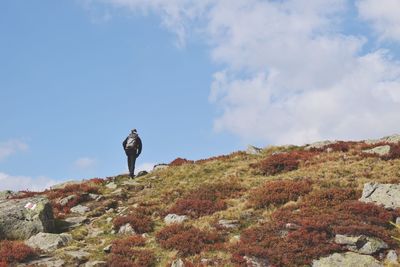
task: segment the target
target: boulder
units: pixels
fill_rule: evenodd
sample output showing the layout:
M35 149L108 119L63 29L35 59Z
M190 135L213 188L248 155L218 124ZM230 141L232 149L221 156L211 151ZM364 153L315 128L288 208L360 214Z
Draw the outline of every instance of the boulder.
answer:
M73 200L76 196L74 195L70 195L68 196L63 198L58 201L58 204L63 207L67 205L69 201Z
M105 267L107 266L107 262L103 261L90 261L86 263L82 266L87 267Z
M56 267L62 267L66 266L65 261L61 259L50 257L45 257L37 260L35 260L20 264L16 265L19 267L26 266L32 267L33 266L37 266Z
M135 232L131 225L128 223L120 227L119 231L117 232L120 234L131 235L135 234Z
M0 239L20 239L24 240L40 232L53 232L55 229L54 219L51 205L47 198L40 196L33 197L22 199L6 199L0 200Z
M161 163L163 164L158 164L153 167L153 170L159 170L164 169L169 167L169 165L167 164Z
M139 172L138 173L135 177L135 178L147 175L148 173L148 172L144 170Z
M185 267L185 266L184 262L180 259L177 259L173 261L171 265L171 267Z
M334 144L338 142L336 141L330 141L326 140L328 141L322 141L311 143L313 144L306 145L305 150L317 149L321 149L328 145Z
M222 219L218 221L218 225L224 228L232 229L239 228L240 225L238 220L228 220Z
M363 150L364 153L371 154L376 154L380 156L384 156L389 154L391 147L388 145L384 145L382 146L378 146L371 149Z
M78 250L76 251L66 251L65 254L66 255L70 258L74 260L74 261L83 262L87 261L90 255L91 254L87 252L82 250Z
M246 150L246 153L249 154L253 155L257 155L261 154L263 150L260 148L250 145L249 144Z
M393 209L400 208L400 185L394 184L384 184L374 183L370 182L365 184L364 185L362 196L359 200L366 203L373 203L379 205L383 205L387 209Z
M188 217L185 215L169 214L164 218L164 222L168 225L176 223L183 223L183 222L188 220Z
M270 266L269 263L270 262L266 259L256 257L244 256L243 258L246 262L246 266L251 267L266 267Z
M318 259L313 261L312 267L352 267L356 266L361 267L384 267L381 263L371 256L367 255L362 255L352 252L347 252L345 253L335 253L329 256Z
M388 245L383 241L377 238L369 237L363 235L357 236L336 235L335 238L335 243L343 245L347 245L347 249L361 254L365 254L370 255L375 253L383 249L387 249Z
M79 184L83 183L83 179L82 181L71 181L65 182L51 186L50 188L51 190L62 189L66 187L67 186L72 185Z
M387 254L385 259L386 263L391 264L396 264L400 263L398 261L398 256L395 250L389 250Z
M64 220L68 225L69 228L73 228L81 226L83 224L88 222L90 220L87 217L83 216L79 216L77 217L71 217L67 218Z
M90 208L86 206L80 205L76 205L78 206L75 206L71 208L71 212L76 213L83 214L90 211Z
M51 252L57 249L66 245L71 241L72 241L72 236L69 234L61 233L63 234L40 233L36 235L31 237L27 240L26 239L25 244L33 248L38 248L46 252Z
M370 140L366 140L365 143L368 144L374 144L382 142L391 143L396 143L400 142L400 134L396 134L394 135L388 136L378 139Z

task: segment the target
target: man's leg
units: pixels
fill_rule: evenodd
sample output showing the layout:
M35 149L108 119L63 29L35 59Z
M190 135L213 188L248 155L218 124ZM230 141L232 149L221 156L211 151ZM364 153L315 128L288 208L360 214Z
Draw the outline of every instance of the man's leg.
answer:
M133 178L134 176L135 166L136 156L133 154L128 154L128 165L130 177Z

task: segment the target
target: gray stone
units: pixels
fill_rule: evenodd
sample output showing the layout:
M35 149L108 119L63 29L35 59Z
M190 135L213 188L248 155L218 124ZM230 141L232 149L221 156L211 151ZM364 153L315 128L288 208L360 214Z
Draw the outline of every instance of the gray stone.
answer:
M400 217L397 217L396 220L396 224L400 225Z
M394 135L388 136L378 139L370 140L366 140L365 143L368 144L374 144L382 142L392 143L396 143L400 142L400 134L396 134Z
M185 266L184 262L180 259L177 259L173 261L171 265L171 267L185 267Z
M135 178L147 175L148 173L148 172L144 170L139 172L138 173L135 177Z
M383 241L377 238L369 237L363 235L357 236L336 235L335 238L335 243L343 245L347 245L347 247L350 251L357 252L357 253L370 255L375 253L383 249L387 249L388 245Z
M104 197L105 196L96 194L90 193L89 194L89 198L96 201L100 201L104 199Z
M71 240L72 242L72 236L69 234L61 233L63 234L40 233L36 235L31 237L27 240L26 239L25 244L33 248L38 248L44 251L49 252L53 251L61 247L67 245Z
M66 188L64 187L71 185L80 184L84 181L83 180L79 181L69 181L54 185L49 188L53 190L57 189L61 189Z
M103 248L103 251L107 253L110 253L112 248L112 244L111 244L107 245L107 246Z
M261 154L263 150L260 148L250 145L249 144L246 150L246 153L249 154L253 155L257 155Z
M90 255L91 254L87 252L82 250L77 250L79 251L66 251L65 254L66 255L76 261L81 262L87 261Z
M112 217L107 217L106 220L107 223L111 223L113 219Z
M385 258L386 263L393 264L398 264L398 256L395 250L389 250L386 256L386 260Z
M72 213L76 213L83 214L90 211L90 208L86 206L80 205L79 205L72 207L71 210Z
M0 200L0 239L20 239L24 240L40 232L53 232L55 228L52 208L48 199L41 196L32 197L23 199L6 199Z
M105 186L110 189L116 189L117 188L117 184L113 182L111 182L105 185Z
M218 223L221 227L230 229L239 228L240 225L238 220L228 220L222 219L218 221Z
M87 217L83 216L80 216L76 217L70 217L65 219L64 221L68 223L68 225L70 228L74 228L82 225L83 224L88 222L89 221Z
M119 231L117 232L120 234L128 235L132 235L136 233L135 232L131 225L128 223L120 227Z
M394 184L384 184L374 183L370 182L365 184L364 185L362 196L359 200L366 203L373 203L379 205L383 205L387 209L393 209L400 208L400 185Z
M158 164L153 167L153 170L159 170L164 169L169 167L169 165L167 164L161 163L163 164Z
M76 196L74 195L70 195L66 197L59 200L58 203L59 204L62 206L66 206L70 200L74 199Z
M356 267L354 266L361 267L384 267L381 263L371 256L367 255L362 255L352 252L341 253L335 253L329 256L318 259L313 261L312 267Z
M168 225L176 223L183 223L183 222L188 220L188 217L185 215L169 214L164 218L164 222Z
M66 266L65 261L61 259L57 259L52 257L46 257L37 260L31 261L24 263L16 265L19 266L37 266L56 267L61 267Z
M390 150L390 146L388 145L382 145L384 146L379 146L371 149L363 150L364 153L371 154L376 154L380 156L384 156L389 154Z
M82 266L87 267L105 267L107 266L107 262L103 261L90 261L86 263Z
M246 266L251 267L268 267L269 265L269 261L266 259L255 257L247 256L243 256L244 260L246 260Z
M323 141L315 142L306 146L305 149L306 150L317 149L321 149L325 147L326 146L337 143L339 141L330 141L326 140L328 141Z

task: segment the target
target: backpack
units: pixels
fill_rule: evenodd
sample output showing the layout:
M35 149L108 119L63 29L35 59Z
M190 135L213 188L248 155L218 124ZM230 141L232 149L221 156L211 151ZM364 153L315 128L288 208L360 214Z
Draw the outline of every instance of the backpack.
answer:
M137 135L133 136L129 135L127 141L125 148L126 149L135 149L137 145L137 142L136 141L138 136Z

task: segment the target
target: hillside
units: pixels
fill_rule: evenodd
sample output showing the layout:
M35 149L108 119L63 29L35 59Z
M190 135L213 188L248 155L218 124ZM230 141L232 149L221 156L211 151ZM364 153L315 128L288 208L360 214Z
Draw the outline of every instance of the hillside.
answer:
M103 179L97 178L77 183L65 184L43 192L0 192L0 251L0 266L227 266L400 266L397 260L400 232L393 223L400 223L400 135L369 141L346 141L322 142L304 146L272 146L259 150L255 148L226 155L195 161L178 158L168 165L159 165L151 172L133 179L123 175ZM37 232L53 232L53 234L42 234Z

